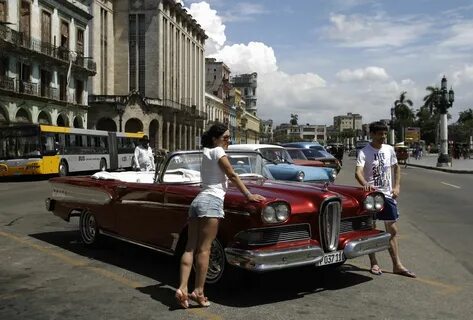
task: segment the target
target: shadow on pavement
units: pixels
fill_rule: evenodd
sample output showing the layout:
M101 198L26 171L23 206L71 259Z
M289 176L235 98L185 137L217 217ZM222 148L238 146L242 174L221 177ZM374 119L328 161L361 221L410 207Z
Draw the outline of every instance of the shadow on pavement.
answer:
M303 267L260 274L245 272L238 270L229 274L230 281L223 284L206 286L206 294L211 302L234 307L249 307L296 299L307 295L329 290L340 290L372 280L370 276L361 275L353 272L363 270L347 264L337 269L324 268ZM110 238L105 238L102 245L98 248L88 248L80 242L78 231L59 231L43 233L30 234L30 236L76 254L124 269L129 271L155 280L158 284L150 286L135 288L138 290L165 305L169 306L170 310L176 309L177 305L174 298L174 288L178 287L179 267L177 258L158 253L151 250ZM192 276L190 280L190 291L193 287Z

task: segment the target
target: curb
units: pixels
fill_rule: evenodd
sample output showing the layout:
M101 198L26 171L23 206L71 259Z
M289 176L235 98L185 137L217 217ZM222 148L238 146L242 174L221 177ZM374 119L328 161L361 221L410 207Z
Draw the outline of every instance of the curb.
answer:
M416 167L433 170L446 172L450 173L467 174L473 174L473 170L462 170L452 169L440 167L435 167L424 165L414 164L408 163L407 165L409 166Z

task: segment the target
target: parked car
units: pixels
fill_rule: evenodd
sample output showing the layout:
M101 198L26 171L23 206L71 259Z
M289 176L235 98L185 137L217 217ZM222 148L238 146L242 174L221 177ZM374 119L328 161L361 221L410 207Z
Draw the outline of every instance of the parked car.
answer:
M275 179L280 180L306 182L313 182L317 183L324 182L333 182L336 177L336 173L333 169L325 167L309 167L295 164L293 160L285 148L279 145L261 144L238 144L234 145L230 145L229 150L259 151L267 161L266 165L271 174Z
M240 175L250 192L260 194L267 198L263 203L249 202L234 185L230 184L224 202L225 219L221 221L217 237L213 242L207 279L208 284L219 282L230 270L229 265L256 272L261 272L309 265L318 266L343 264L346 260L388 248L390 235L374 228L374 215L384 207L384 197L382 193L374 191L367 192L358 187L333 185L319 185L271 180L265 177L267 171L260 153L252 151L238 152L228 151L229 160L235 167L246 171ZM66 221L79 216L79 234L84 245L94 245L104 236L109 236L171 255L180 255L186 242L189 205L200 190L200 175L201 151L181 151L168 154L156 174L152 172L99 172L91 176L58 177L50 179L51 196L45 200L47 209Z
M293 142L289 143L285 143L281 146L295 148L300 148L308 160L315 160L322 161L326 167L329 167L335 169L337 173L341 170L341 162L328 152L326 150L322 145L316 142Z
M328 143L326 149L327 151L340 161L341 165L343 161L344 150L345 151L344 147L342 143Z
M314 160L308 160L304 154L301 149L295 148L284 148L287 150L293 161L296 165L308 166L317 167L323 167L325 166L323 162L322 161Z

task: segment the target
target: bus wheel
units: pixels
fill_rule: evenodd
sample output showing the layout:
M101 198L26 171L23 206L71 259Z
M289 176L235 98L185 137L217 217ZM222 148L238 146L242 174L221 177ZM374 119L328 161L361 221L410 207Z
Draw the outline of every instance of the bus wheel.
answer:
M69 173L68 165L66 161L62 160L59 165L59 166L58 170L59 176L67 176Z
M99 169L102 171L106 171L107 169L107 163L105 159L103 157L100 161L100 165Z

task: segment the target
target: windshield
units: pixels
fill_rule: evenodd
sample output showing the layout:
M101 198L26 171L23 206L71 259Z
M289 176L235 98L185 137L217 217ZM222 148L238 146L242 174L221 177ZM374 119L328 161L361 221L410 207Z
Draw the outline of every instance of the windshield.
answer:
M287 149L287 150L290 155L292 159L303 160L307 160L307 158L302 151L303 150L295 149Z
M4 160L8 159L12 159L36 157L41 157L41 146L39 138L39 127L29 126L27 127L8 127L0 128L0 159Z
M187 153L179 153L171 154L161 178L163 182L172 183L190 183L201 183L201 169L202 153L192 152ZM227 151L227 156L236 173L243 179L245 178L258 177L273 178L264 165L264 159L257 152L237 152Z
M307 158L309 159L314 158L320 158L325 157L324 153L323 153L317 149L311 147L310 149L303 149L302 151Z
M263 157L271 161L278 163L293 163L293 161L286 149L280 148L261 148L259 150Z

